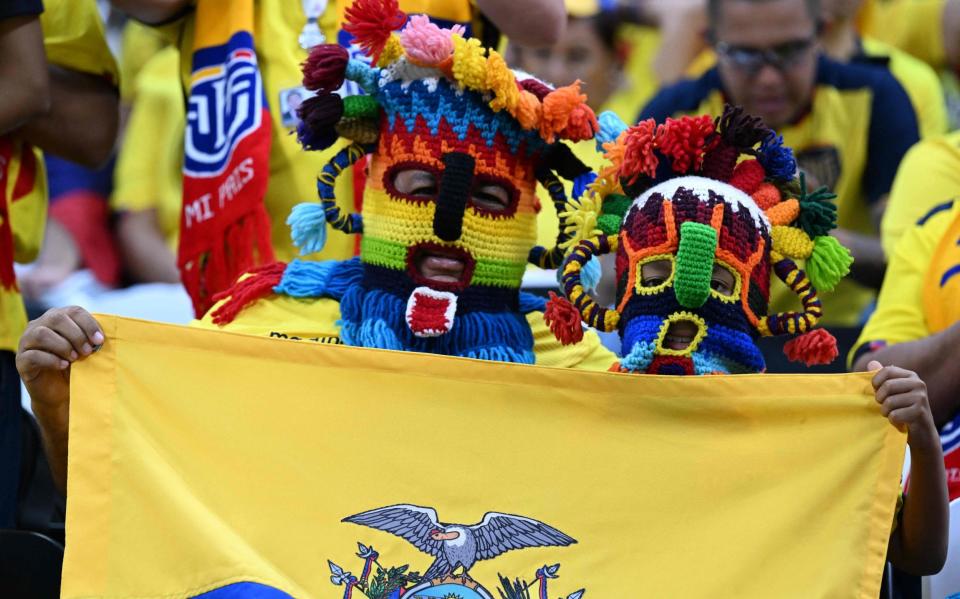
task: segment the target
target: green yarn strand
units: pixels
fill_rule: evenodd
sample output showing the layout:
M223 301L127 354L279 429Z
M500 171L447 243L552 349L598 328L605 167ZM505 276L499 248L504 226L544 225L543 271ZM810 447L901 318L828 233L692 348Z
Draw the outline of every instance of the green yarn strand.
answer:
M680 304L687 308L698 308L704 304L709 296L718 237L716 230L705 224L687 221L681 224L679 248L676 257L674 292Z
M834 200L837 196L829 191L826 187L821 187L811 193L807 192L805 176L801 173L800 193L799 198L800 212L796 224L812 239L826 235L836 227L837 217L837 207Z
M343 99L344 108L343 117L346 118L371 119L377 119L379 115L380 105L377 100L368 95L360 95L356 96L349 96Z
M814 239L814 247L811 255L806 262L806 272L812 284L819 290L832 291L840 280L849 273L850 266L854 260L848 250L838 240L830 236L821 236Z

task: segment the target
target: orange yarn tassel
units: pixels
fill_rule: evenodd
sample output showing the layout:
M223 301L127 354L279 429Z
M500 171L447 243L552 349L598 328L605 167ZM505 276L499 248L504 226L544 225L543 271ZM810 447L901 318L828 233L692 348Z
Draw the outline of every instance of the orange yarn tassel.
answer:
M808 366L830 364L838 355L837 341L834 336L824 329L815 329L788 341L784 346L783 350L788 359L794 362L802 362Z

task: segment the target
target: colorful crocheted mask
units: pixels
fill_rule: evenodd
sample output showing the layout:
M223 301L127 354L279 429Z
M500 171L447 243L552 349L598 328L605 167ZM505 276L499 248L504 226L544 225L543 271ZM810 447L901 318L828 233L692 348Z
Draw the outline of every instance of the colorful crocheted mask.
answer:
M601 115L610 167L602 171L592 189L593 197L576 209L579 226L572 249L563 266L563 287L569 301L554 296L547 308L548 322L561 341L574 341L582 332L571 324L571 312L599 330L620 332L623 350L622 371L667 374L747 373L763 371L766 365L755 341L758 336L801 334L784 346L788 357L809 363L827 363L837 356L835 339L822 329L812 330L822 314L816 288L831 289L849 271L850 255L828 232L835 226L836 208L825 190L807 194L790 149L758 120L728 106L720 119L686 117L659 125L649 120L628 129L611 114ZM594 255L616 252L617 297L614 309L601 308L584 291L581 272ZM799 297L803 311L767 315L771 274L786 283ZM805 260L805 273L794 260Z
M463 38L457 29L442 29L420 15L407 20L393 0L357 0L349 10L344 28L352 33L372 62L351 59L339 45L316 46L304 66L304 85L318 94L301 105L299 139L306 149L325 149L341 137L353 141L327 164L318 178L319 204L299 204L289 218L295 244L306 254L322 249L327 224L345 233L363 233L359 255L364 267L363 287L382 291L383 306L401 301L408 331L390 331L400 336L399 347L448 353L441 349L403 341L409 335L429 339L449 334L463 315L482 313L481 329L499 315L516 321L521 279L528 261L547 268L558 268L563 254L559 248L536 247L537 181L545 185L559 208L567 202L558 174L570 179L594 177L560 141L592 139L599 125L577 83L557 90L531 77L512 72L497 51L483 49L477 40ZM341 214L333 195L335 177L369 152L370 156L361 214ZM370 308L352 315L348 304L344 310L343 336L349 343L355 331L370 330L370 319L387 319ZM342 98L334 93L346 79L357 82L366 95ZM526 338L501 341L513 351L533 352ZM425 276L424 265L447 274ZM358 344L380 346L371 339L354 339Z

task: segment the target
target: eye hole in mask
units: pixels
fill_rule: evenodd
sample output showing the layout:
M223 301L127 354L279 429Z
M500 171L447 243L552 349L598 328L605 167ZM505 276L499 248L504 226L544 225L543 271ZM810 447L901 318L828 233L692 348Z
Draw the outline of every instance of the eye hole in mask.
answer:
M386 178L389 183L387 187L396 197L418 201L435 201L439 193L439 175L432 170L407 166L392 171ZM515 193L504 184L477 176L468 204L481 213L500 215L511 212L515 204Z
M653 256L640 264L637 291L641 293L651 293L658 292L672 282L673 276L673 262L672 257L662 256ZM730 268L723 264L718 263L714 265L711 277L711 290L723 298L734 298L738 287L738 277Z

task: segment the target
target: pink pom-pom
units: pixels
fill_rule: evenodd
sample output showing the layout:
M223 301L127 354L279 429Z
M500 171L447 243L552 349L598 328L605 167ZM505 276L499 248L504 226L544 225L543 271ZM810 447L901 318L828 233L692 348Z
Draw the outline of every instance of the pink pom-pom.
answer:
M349 57L347 50L338 44L325 44L316 46L312 49L307 59L302 65L303 79L303 86L310 90L320 92L331 93L340 88L343 84Z
M802 362L809 366L830 364L838 355L837 341L834 336L824 329L816 329L788 341L784 346L783 350L788 359L794 362Z
M425 66L434 66L440 64L453 53L453 43L451 37L454 34L464 35L466 29L460 25L456 25L451 29L442 28L434 24L426 15L413 15L400 34L400 39L408 57Z

